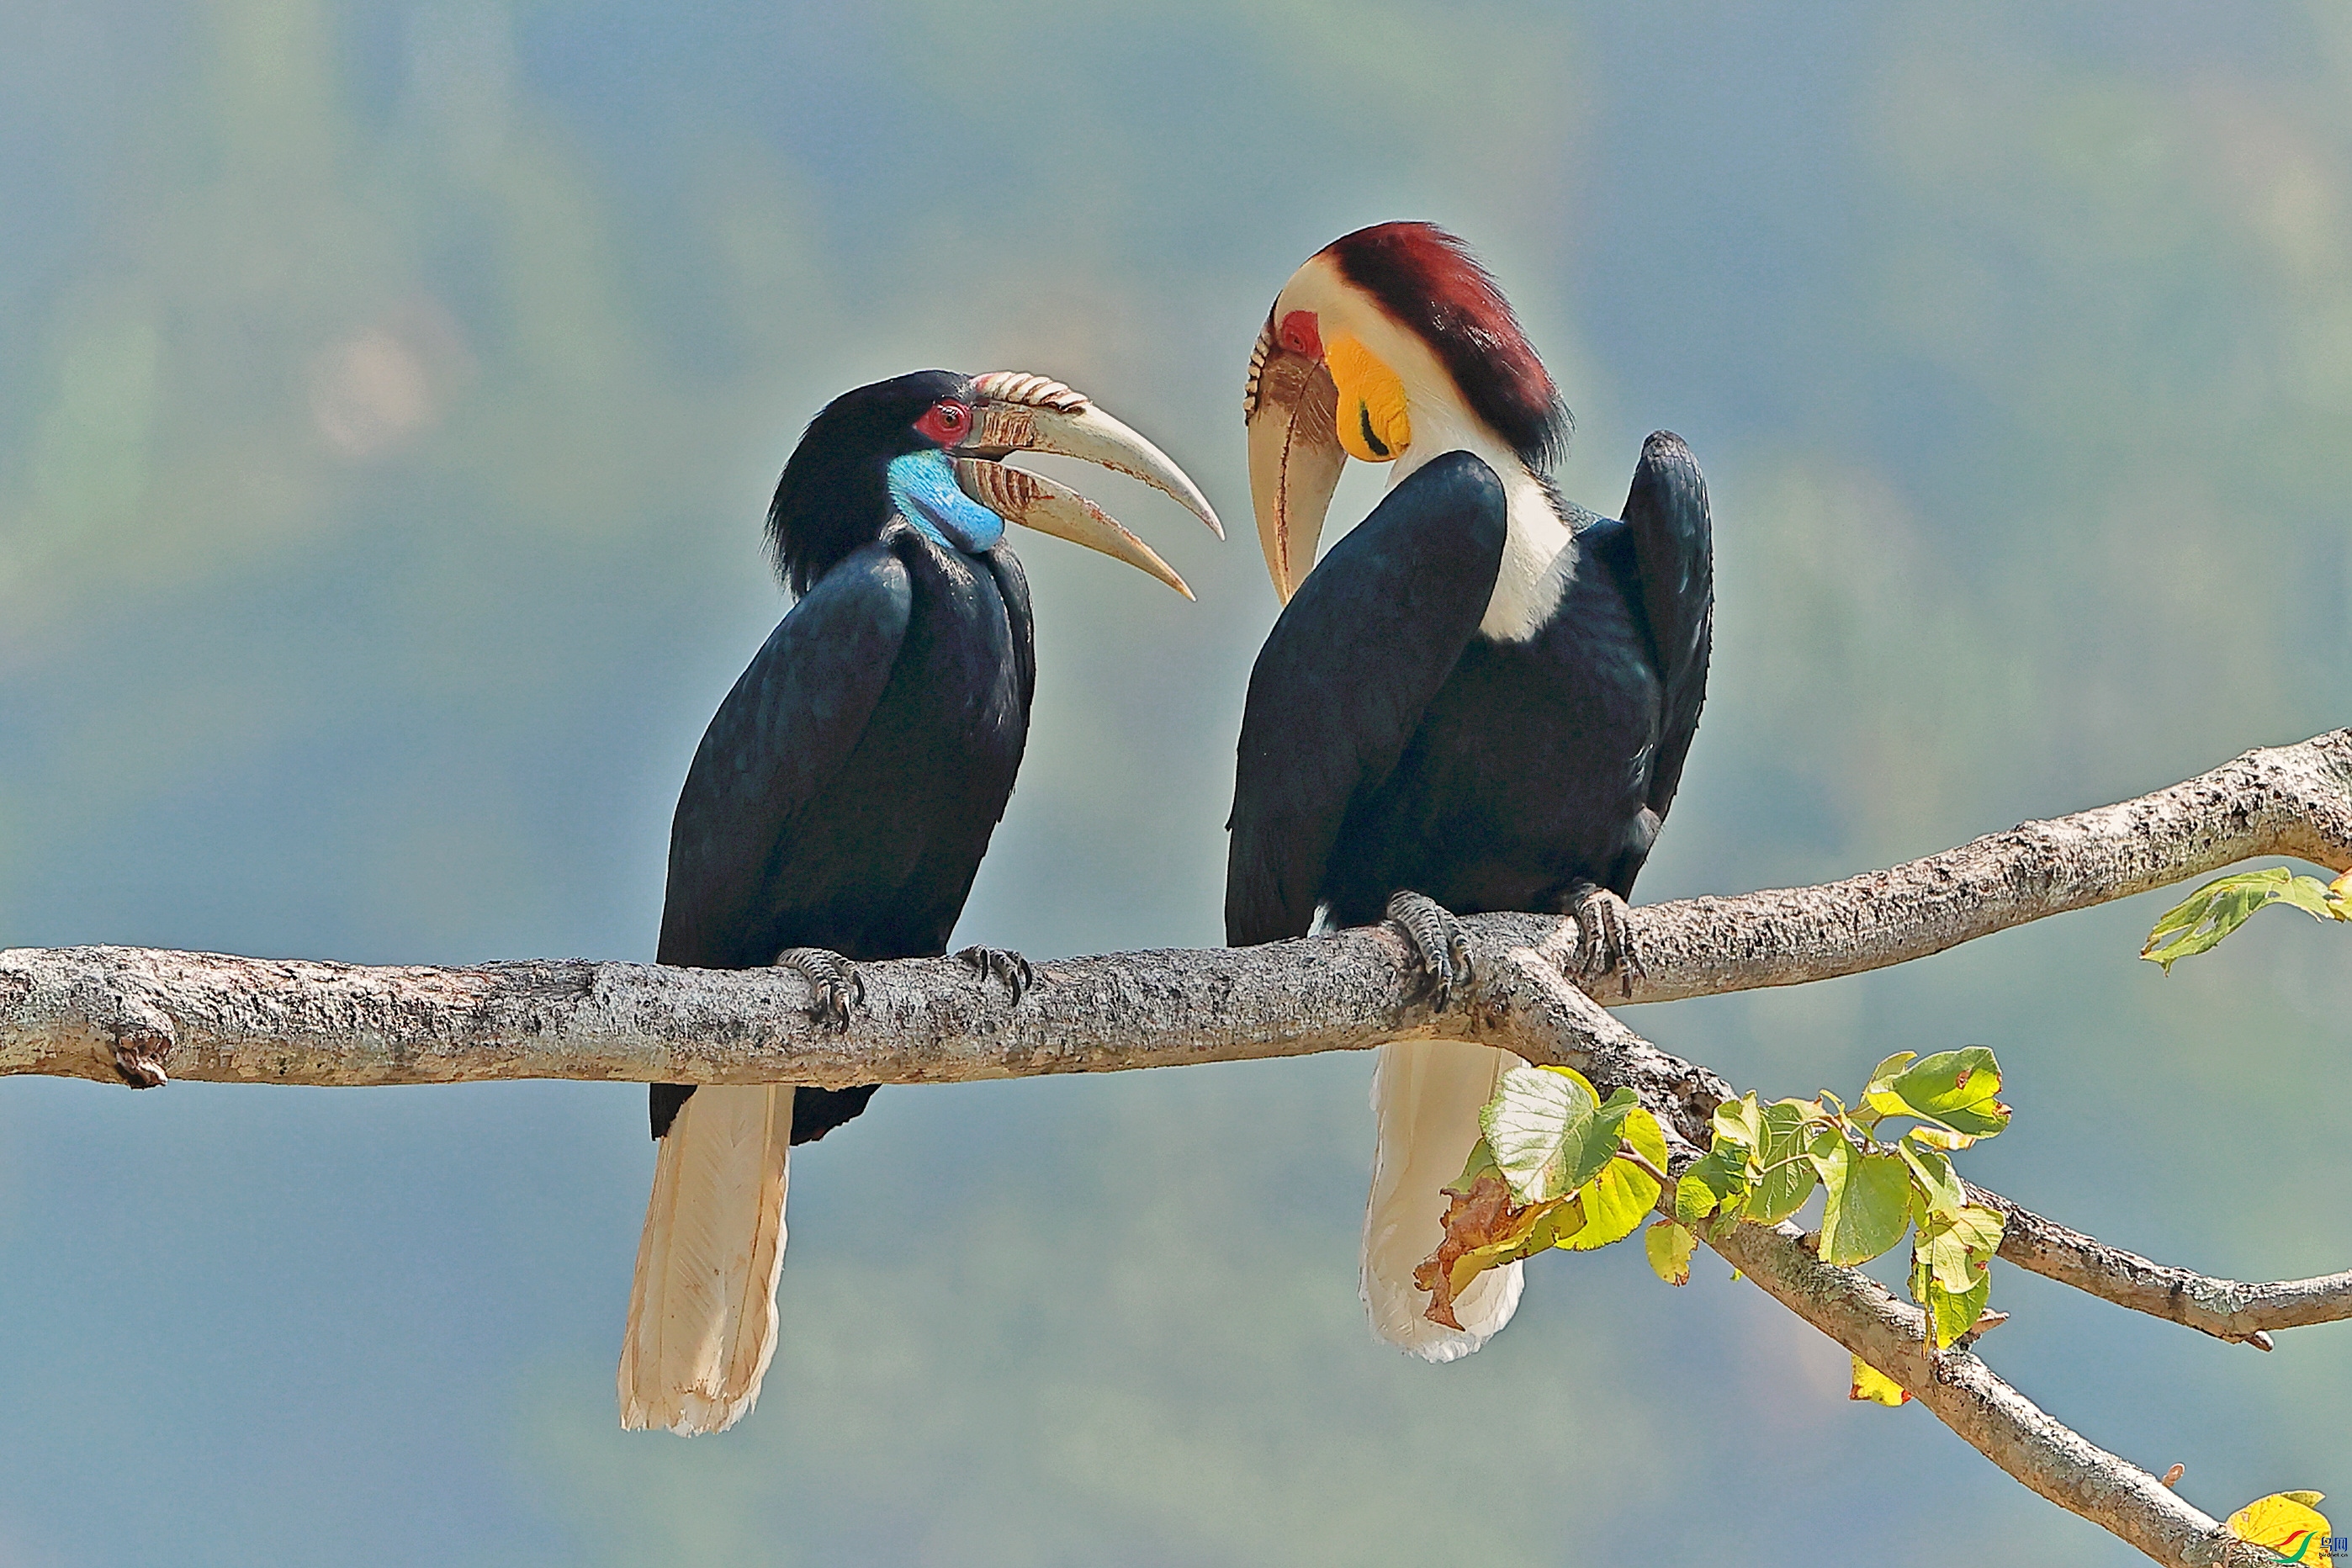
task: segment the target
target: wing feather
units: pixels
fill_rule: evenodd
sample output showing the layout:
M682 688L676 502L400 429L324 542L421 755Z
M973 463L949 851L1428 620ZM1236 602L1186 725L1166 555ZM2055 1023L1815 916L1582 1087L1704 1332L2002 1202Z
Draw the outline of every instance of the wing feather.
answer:
M1304 934L1312 924L1331 849L1352 797L1387 777L1475 631L1494 590L1507 530L1506 492L1491 468L1469 452L1452 452L1434 459L1397 486L1367 520L1335 545L1309 574L1277 621L1252 670L1239 747L1226 896L1227 941L1243 945Z
M700 742L674 816L658 962L704 967L748 967L770 963L776 954L741 946L762 922L744 917L759 899L764 878L790 825L837 773L860 739L887 683L907 628L913 598L907 567L878 542L856 552L831 569L793 606L730 690Z
M1711 647L1713 601L1711 519L1706 482L1694 458L1679 436L1658 431L1645 441L1622 513L1638 580L1637 596L1664 685L1663 722L1645 804L1662 820L1673 802L1703 706Z

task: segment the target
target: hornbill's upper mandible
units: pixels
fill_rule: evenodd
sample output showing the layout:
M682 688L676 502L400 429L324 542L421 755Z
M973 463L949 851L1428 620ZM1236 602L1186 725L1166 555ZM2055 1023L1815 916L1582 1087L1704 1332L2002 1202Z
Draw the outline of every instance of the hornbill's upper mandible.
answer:
M1228 942L1249 944L1306 933L1321 906L1336 926L1397 918L1440 988L1465 980L1459 928L1445 910L1574 912L1589 973L1634 964L1622 909L1675 794L1703 700L1712 628L1711 531L1704 479L1680 438L1661 432L1647 440L1620 521L1564 501L1546 475L1569 424L1553 385L1494 282L1454 237L1430 225L1396 222L1347 235L1305 263L1280 292L1252 358L1246 405L1253 498L1270 575L1286 605L1252 671L1240 743L1226 900ZM1373 1085L1378 1139L1364 1241L1363 1291L1377 1334L1434 1362L1469 1353L1508 1320L1521 1289L1517 1265L1481 1276L1453 1306L1459 1326L1431 1319L1412 1271L1441 1240L1445 1186L1461 1173L1506 1053L1451 1041L1382 1047ZM1394 464L1389 495L1317 565L1314 546L1347 456Z
M1066 486L995 461L1014 450L1063 453L1129 473L1168 491L1221 534L1214 514L1192 481L1151 444L1060 383L1008 372L976 378L930 370L845 393L816 416L783 470L768 521L777 566L799 598L729 694L699 744L674 816L658 961L722 969L787 963L809 979L819 1013L843 1018L860 992L854 962L942 953L1009 795L1024 751L1034 681L1031 611L1024 573L1003 536L1010 520L1129 561L1191 598L1183 581L1143 542ZM816 1138L861 1111L874 1089L797 1090L791 1087L654 1087L652 1130L661 1143L618 1373L622 1426L693 1433L723 1429L751 1409L774 1347L788 1146ZM1018 989L1029 973L1018 956L971 948L974 968Z

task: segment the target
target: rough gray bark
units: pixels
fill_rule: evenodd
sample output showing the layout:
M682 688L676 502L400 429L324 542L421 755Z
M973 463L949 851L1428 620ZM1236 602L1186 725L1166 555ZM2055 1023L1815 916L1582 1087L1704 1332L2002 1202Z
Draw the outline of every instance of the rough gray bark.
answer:
M1733 1090L1713 1072L1658 1050L1572 984L1578 932L1572 921L1511 914L1467 921L1477 983L1442 1014L1421 999L1403 942L1385 925L1245 950L1165 951L1047 962L1016 1005L1004 989L953 958L865 964L866 1005L838 1033L808 1019L805 984L790 971L719 972L571 962L395 969L118 948L0 950L0 1069L154 1085L172 1078L351 1086L542 1077L683 1082L910 1083L1169 1066L1352 1049L1412 1037L1470 1038L1583 1071L1604 1091L1632 1086L1686 1147L1704 1141L1708 1113ZM1622 993L1613 976L1598 985L1605 1001L1657 1001L1846 974L1906 961L2019 923L2186 879L2254 856L2288 855L2352 869L2352 731L2250 753L2210 773L2137 800L1991 835L1936 857L1821 887L1671 902L1634 910L1632 923L1645 973ZM1968 1441L2023 1483L2167 1563L2252 1561L2210 1517L2045 1415L1966 1351L1929 1352L1917 1312L1859 1273L1820 1263L1788 1228L1739 1226L1717 1248L1790 1309L1897 1381ZM2012 1218L2003 1257L2121 1304L2229 1338L2352 1316L2352 1277L2252 1286L2210 1279L2113 1249L1981 1191Z
M2128 802L2018 826L1920 860L1811 888L1675 901L1640 910L1636 931L1648 979L1636 982L1627 1001L1658 1001L1828 978L1906 962L2016 925L2176 883L2256 856L2291 856L2341 870L2352 865L2352 731L2338 730L2296 745L2256 750L2205 774Z
M1858 1270L1824 1264L1805 1249L1794 1225L1741 1225L1711 1247L1791 1311L1894 1380L1970 1445L2044 1498L2106 1529L2156 1561L2190 1568L2275 1563L2276 1554L2243 1542L2146 1470L2093 1444L2035 1405L1968 1349L1930 1350L1921 1313Z
M2251 1343L2266 1352L2273 1346L2268 1331L2352 1319L2352 1271L2299 1280L2252 1283L2210 1278L2104 1244L1972 1184L1967 1184L1971 1202L2000 1210L2007 1218L2000 1256L2026 1268L2128 1309L2179 1323L2225 1340Z
M139 1080L159 1070L184 1078L331 1084L415 1083L524 1076L688 1082L921 1082L1172 1065L1339 1049L1459 1030L1412 1005L1404 947L1383 927L1248 950L1162 951L1051 962L1019 1005L954 959L866 964L869 1005L845 1033L829 1032L803 1016L803 982L784 972L702 972L630 964L543 962L464 968L378 968L107 948L0 950L0 1070ZM2014 828L1918 861L1822 886L1642 906L1631 919L1645 973L1624 994L1612 978L1597 986L1605 1003L1660 1001L1849 974L1916 958L2021 922L2161 887L2260 855L2292 855L2340 869L2352 866L2352 731L2336 731L2297 745L2252 752L2209 773L2137 800ZM1482 952L1529 952L1565 963L1576 942L1572 920L1495 914L1468 921ZM1479 1037L1538 1059L1545 1039L1576 1023L1549 1013L1539 1031L1507 1006L1483 1007Z

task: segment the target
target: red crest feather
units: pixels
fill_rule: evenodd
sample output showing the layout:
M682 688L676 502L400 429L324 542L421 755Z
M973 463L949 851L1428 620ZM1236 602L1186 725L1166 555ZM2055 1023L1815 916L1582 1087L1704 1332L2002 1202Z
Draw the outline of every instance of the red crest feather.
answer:
M1370 294L1395 321L1430 343L1474 413L1508 443L1522 460L1538 472L1548 469L1564 447L1571 422L1570 413L1496 282L1458 237L1429 222L1392 222L1354 231L1326 247L1345 279Z

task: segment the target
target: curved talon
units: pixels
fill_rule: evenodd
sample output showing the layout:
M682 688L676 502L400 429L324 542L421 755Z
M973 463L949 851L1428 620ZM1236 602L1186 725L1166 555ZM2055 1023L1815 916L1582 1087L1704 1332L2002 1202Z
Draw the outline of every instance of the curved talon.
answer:
M1399 889L1390 899L1384 915L1402 931L1432 992L1433 1005L1441 1011L1450 1008L1458 992L1466 992L1475 978L1466 931L1459 919L1434 900L1413 890Z
M956 952L953 956L971 968L981 979L993 978L1005 986L1013 1005L1017 1005L1025 993L1036 984L1034 966L1020 952L976 944Z
M852 1006L863 1005L866 994L863 979L856 964L838 953L823 948L803 947L784 950L774 959L774 966L792 969L810 984L809 1017L839 1032L848 1029Z
M1578 979L1595 983L1614 973L1619 978L1622 996L1631 997L1635 979L1646 977L1633 935L1629 907L1620 896L1589 882L1578 882L1570 893L1568 911L1578 924L1578 942L1575 963Z

